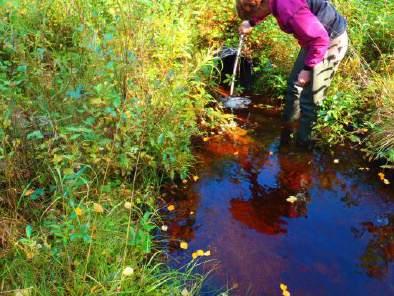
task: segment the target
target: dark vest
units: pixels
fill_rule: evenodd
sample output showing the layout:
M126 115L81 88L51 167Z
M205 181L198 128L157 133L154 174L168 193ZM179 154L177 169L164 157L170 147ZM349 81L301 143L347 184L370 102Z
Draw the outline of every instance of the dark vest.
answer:
M311 11L318 19L323 25L327 31L330 39L334 39L343 33L346 29L347 23L344 17L338 13L338 12L329 0L306 0L307 3Z

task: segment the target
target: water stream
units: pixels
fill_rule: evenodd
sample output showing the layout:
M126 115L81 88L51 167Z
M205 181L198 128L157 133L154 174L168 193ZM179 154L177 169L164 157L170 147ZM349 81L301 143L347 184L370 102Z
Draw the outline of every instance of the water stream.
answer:
M196 260L211 260L200 266L199 271L213 270L203 288L202 295L217 295L221 287L231 289L229 295L281 295L280 283L286 284L291 295L394 295L394 186L383 184L378 175L379 169L370 168L357 151L338 146L332 153L315 151L309 152L279 147L280 120L276 109L259 108L255 99L255 105L237 117L242 128L231 134L216 134L196 147L196 153L199 163L195 173L199 178L187 184L169 185L166 189L166 201L175 206L175 210L166 213L169 239L169 265L179 268L190 261L197 250L210 251L211 255ZM189 243L186 250L179 248L180 240ZM292 203L287 200L292 195L297 200Z

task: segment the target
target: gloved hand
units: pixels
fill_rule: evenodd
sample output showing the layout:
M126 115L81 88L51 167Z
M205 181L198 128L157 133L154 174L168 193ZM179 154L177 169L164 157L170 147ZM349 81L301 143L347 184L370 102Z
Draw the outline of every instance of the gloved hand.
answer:
M248 34L253 30L253 28L250 24L248 20L244 20L246 21L243 21L239 27L239 34L243 35Z

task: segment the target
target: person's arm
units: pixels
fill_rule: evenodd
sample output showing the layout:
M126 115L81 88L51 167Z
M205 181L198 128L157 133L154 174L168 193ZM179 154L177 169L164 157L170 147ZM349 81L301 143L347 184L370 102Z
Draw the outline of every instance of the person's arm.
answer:
M330 42L329 36L327 31L314 14L307 7L303 7L298 10L288 22L289 27L293 30L295 36L302 47L306 49L307 53L304 62L304 70L312 70L314 66L321 62L324 58L329 46Z

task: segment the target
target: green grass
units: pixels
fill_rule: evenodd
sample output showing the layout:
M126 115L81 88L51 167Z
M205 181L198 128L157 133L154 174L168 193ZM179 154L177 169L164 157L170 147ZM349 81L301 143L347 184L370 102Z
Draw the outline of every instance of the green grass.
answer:
M185 288L192 294L197 293L202 278L189 272L180 273L166 267L154 236L158 229L157 201L160 183L175 178L186 178L194 160L190 148L192 135L201 135L205 132L198 122L213 126L227 120L221 111L207 106L212 99L207 90L209 78L215 71L210 48L200 47L195 12L201 3L183 0L169 1L82 0L70 1L51 0L39 1L0 1L0 110L3 115L0 121L0 167L1 212L0 225L6 225L10 230L0 232L1 245L6 251L1 254L0 290L30 289L36 295L92 295L115 294L142 295L178 295ZM135 271L129 278L121 275L126 266ZM131 210L124 209L125 201L130 203Z

